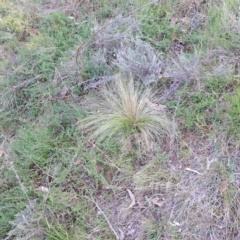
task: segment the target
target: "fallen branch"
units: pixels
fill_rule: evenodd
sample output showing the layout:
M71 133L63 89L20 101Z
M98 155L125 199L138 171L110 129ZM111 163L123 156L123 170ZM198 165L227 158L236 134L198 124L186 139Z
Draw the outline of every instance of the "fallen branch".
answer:
M55 178L55 177L51 175L46 172L33 160L34 164L45 174L53 179Z
M111 77L107 77L99 78L101 79L96 82L92 83L91 83L84 87L84 91L85 91L91 88L95 88L99 86L100 85L106 84L107 83L115 79L115 76L109 76Z
M28 86L33 83L40 79L41 79L42 75L38 75L30 79L26 80L18 85L11 87L16 90L18 89L21 89Z
M175 58L175 60L181 68L185 74L188 79L191 79L192 77L191 73L189 72L181 62L179 57L180 56L175 53L173 53L173 55Z
M14 166L14 162L9 160L7 152L4 152L4 154L11 170L13 171L17 180L24 195L25 195L31 209L32 210L34 210L34 206L28 195L27 190L20 178L20 176L19 176L17 171ZM4 139L1 145L2 148L4 144L7 139L5 139L7 138L3 136L5 135L1 135L5 138Z
M124 240L125 239L125 235L123 231L119 228L118 229L120 233L120 235L119 240Z
M160 98L156 101L157 103L164 102L168 99L173 95L174 95L179 88L184 82L185 81L181 81L174 79L173 80L174 82L173 83L170 87L169 89L165 90L161 98Z
M203 174L197 171L190 168L186 168L187 171L193 172L199 175L203 175Z
M129 207L128 208L128 209L133 207L136 203L135 198L133 194L130 190L131 189L127 189L129 195L132 202L131 203Z
M97 208L101 213L107 222L109 226L109 227L116 237L116 240L120 240L120 238L117 233L114 229L112 225L107 217L103 211L95 200L86 196L84 197L89 200L93 203L94 203Z
M24 194L25 195L31 209L32 210L34 210L34 207L31 200L30 199L28 195L26 187L25 187L20 178L14 166L14 163L13 162L9 162L10 169L14 172L16 179L17 179L21 189Z

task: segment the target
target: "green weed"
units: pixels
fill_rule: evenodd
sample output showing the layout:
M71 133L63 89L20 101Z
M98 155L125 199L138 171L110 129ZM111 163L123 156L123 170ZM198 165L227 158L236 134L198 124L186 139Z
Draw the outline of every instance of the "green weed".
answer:
M52 50L54 54L52 58L53 62L55 63L63 56L64 52L77 45L84 40L89 36L91 32L90 27L91 29L91 24L85 24L83 25L74 23L74 20L69 18L63 14L59 13L54 13L42 20L41 25L40 31L45 35L47 40L46 45L52 46L53 50Z
M239 149L240 102L238 54L237 48L239 41L239 4L237 0L209 1L125 1L121 0L83 1L30 1L0 0L0 116L0 173L2 177L0 184L0 238L17 239L45 239L49 240L74 239L114 239L104 216L86 197L91 196L100 206L117 232L120 227L128 239L187 239L192 237L210 239L239 238L238 217L238 175L239 165L236 157ZM82 87L87 82L116 76L116 68L135 74L135 79L122 76L108 84L87 91ZM168 141L175 128L169 117L170 113L174 114L174 122L180 126L181 133L172 141ZM132 198L125 189L131 189L137 203L131 208L127 208ZM86 40L78 59L80 67L76 63L76 48ZM158 206L152 201L155 196L160 196L162 207ZM198 53L196 62L189 58L196 48ZM158 99L166 99L161 105L157 105ZM215 154L216 145L219 141L221 146ZM155 53L154 49L161 50L161 55ZM11 166L15 167L16 172L11 170ZM141 80L146 85L139 85ZM30 209L31 202L35 209ZM22 183L26 189L23 193ZM9 161L14 163L9 167Z
M209 113L215 107L217 99L210 95L206 96L205 94L200 93L196 93L191 96L186 103L188 105L183 105L178 109L177 114L179 116L183 117L184 121L184 126L188 129L193 129L201 125L202 124L206 124L206 126L205 127L213 121L209 115Z
M98 63L94 62L94 57L96 60L96 56L92 55L89 51L84 57L83 63L83 67L81 73L84 79L92 79L110 74L108 65L107 64L102 62L103 63Z
M54 224L56 225L51 225L49 230L47 232L47 238L45 239L50 240L62 240L64 239L69 240L73 240L77 239L72 235L72 237L66 228L67 227L62 224Z
M76 24L75 21L60 13L53 13L44 18L40 21L39 36L34 35L28 39L28 42L23 46L15 40L10 41L8 48L14 48L15 54L17 59L17 63L10 65L11 71L9 75L3 77L4 80L0 82L1 87L9 90L1 93L1 100L3 103L4 109L14 108L27 117L36 117L41 114L41 100L40 98L47 94L48 96L54 93L52 86L49 82L53 79L56 68L60 62L64 57L69 56L70 51L69 50L88 37L91 32L90 28L92 24ZM45 82L45 84L35 84L35 82L20 89L16 86L20 85L37 75L41 76L38 81L41 83Z
M54 140L49 133L47 128L40 128L36 126L26 128L26 125L25 128L18 132L18 136L15 142L13 143L12 150L15 156L17 167L21 176L27 176L33 180L33 179L37 178L39 174L35 171L38 169L44 168L49 162L52 154L55 152Z
M211 125L218 125L222 123L223 119L221 115L225 107L221 107L222 102L222 98L225 94L227 87L233 80L231 76L218 76L214 77L207 77L202 87L202 91L198 91L190 93L187 89L182 96L183 100L177 111L177 116L181 117L184 122L184 128L190 129L192 130L196 128L201 129L207 131L211 129ZM170 102L166 105L174 109L176 102ZM218 108L215 106L219 106Z
M209 46L213 47L217 46L221 46L227 49L235 49L237 42L239 42L239 31L236 26L238 19L237 14L238 16L238 1L234 0L223 0L217 7L215 3L209 7L208 14L208 20L207 25L204 32L204 40Z
M240 90L238 87L236 90L236 95L234 96L229 96L228 99L230 102L231 106L228 112L232 127L230 128L230 132L234 134L239 134L240 118Z
M18 6L14 6L14 3L10 1L1 1L0 4L0 8L1 16L4 17L0 19L0 31L9 32L13 33L17 35L21 32L23 31L27 24L27 17L22 10L21 12L20 9Z
M158 43L157 44L157 46L161 51L166 51L172 40L172 38L174 34L177 30L175 26L169 22L170 16L170 12L169 10L171 6L171 1L167 2L169 3L164 3L154 4L144 7L139 15L139 19L141 20L141 28L143 32L143 36L147 36L147 39L152 39L154 44Z
M11 230L11 226L10 222L14 220L16 214L23 210L25 207L27 203L26 197L20 188L15 176L11 170L10 171L6 165L4 168L3 161L3 157L0 162L1 166L1 172L2 180L0 184L0 207L1 205L0 212L0 238L4 238L9 231Z

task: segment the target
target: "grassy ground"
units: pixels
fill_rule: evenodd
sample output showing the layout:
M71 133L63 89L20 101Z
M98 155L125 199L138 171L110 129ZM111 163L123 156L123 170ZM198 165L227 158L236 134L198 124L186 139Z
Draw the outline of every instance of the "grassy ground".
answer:
M139 0L83 1L74 0L62 1L0 0L0 199L0 239L44 239L48 240L83 239L153 240L168 239L240 239L239 187L240 171L240 31L239 4L237 0L182 0L160 1Z

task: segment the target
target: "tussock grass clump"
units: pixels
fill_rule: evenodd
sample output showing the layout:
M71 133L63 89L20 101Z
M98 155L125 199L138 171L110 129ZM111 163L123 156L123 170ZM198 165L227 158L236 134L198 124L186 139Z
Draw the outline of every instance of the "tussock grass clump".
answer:
M88 131L92 133L92 137L101 141L104 140L114 140L128 146L134 144L140 145L148 148L154 146L154 143L159 143L166 136L170 135L172 123L168 118L164 110L161 111L154 109L153 105L154 99L154 94L150 88L144 89L139 85L135 86L134 81L132 77L126 78L119 76L114 82L106 87L103 91L103 102L96 106L98 111L92 114L84 120L85 126ZM97 102L99 101L93 100Z

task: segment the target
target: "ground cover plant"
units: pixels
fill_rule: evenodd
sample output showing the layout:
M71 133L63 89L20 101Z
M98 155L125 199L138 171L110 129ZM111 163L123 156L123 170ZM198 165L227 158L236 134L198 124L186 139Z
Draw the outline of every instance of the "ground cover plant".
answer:
M103 90L103 102L96 105L92 115L84 119L83 125L87 130L88 132L92 132L93 138L97 138L99 140L115 141L124 146L135 144L141 145L142 148L149 149L156 141L159 145L163 138L170 135L172 129L173 132L174 127L170 119L168 119L164 110L165 106L155 106L152 102L154 99L154 93L149 89L144 90L139 86L134 86L134 81L132 77L120 75L113 80L113 84L108 87L108 89ZM94 99L90 101L96 102L96 100Z
M235 0L181 0L159 1L141 0L81 1L75 0L61 1L0 0L0 228L0 239L12 240L41 239L51 240L108 239L126 240L165 239L240 239L239 223L240 125L240 84L239 53L240 35L239 2Z

